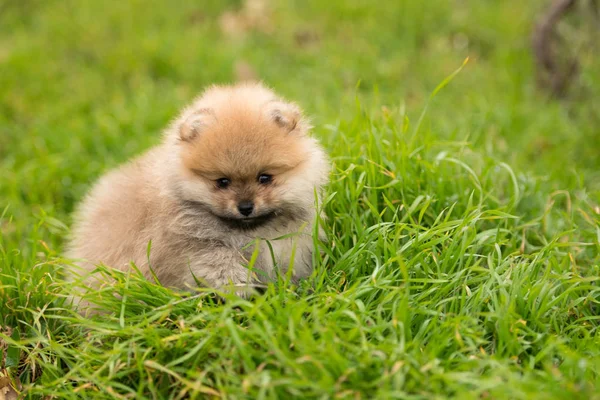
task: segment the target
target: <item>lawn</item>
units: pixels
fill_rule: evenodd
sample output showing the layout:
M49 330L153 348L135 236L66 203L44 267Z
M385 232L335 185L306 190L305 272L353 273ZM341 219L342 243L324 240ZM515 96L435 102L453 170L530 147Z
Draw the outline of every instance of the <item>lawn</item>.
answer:
M0 397L19 391L27 398L53 399L314 398L600 399L600 66L598 46L577 46L581 70L567 97L557 100L538 88L530 43L531 29L549 1L316 1L143 1L0 0ZM159 142L161 131L176 113L207 85L256 77L300 104L313 119L315 133L332 157L332 171L324 206L326 239L313 276L296 287L284 281L270 284L265 294L247 301L230 295L222 302L205 290L190 297L144 280L139 275L102 271L117 280L111 291L90 292L89 299L103 305L108 314L85 319L64 302L72 284L63 282L61 271L69 262L61 257L75 205L102 173ZM582 11L565 28L571 38L587 25Z

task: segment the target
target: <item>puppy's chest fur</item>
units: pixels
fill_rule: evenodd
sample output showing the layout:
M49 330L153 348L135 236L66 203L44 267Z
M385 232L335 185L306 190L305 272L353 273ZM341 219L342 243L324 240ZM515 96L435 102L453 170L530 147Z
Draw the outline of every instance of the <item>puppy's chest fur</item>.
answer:
M257 279L263 281L275 278L278 273L286 274L292 266L294 280L309 276L311 272L313 243L310 227L300 223L287 223L275 224L251 231L231 229L206 213L196 211L192 214L188 213L180 218L176 218L170 226L169 240L173 245L168 253L177 256L168 260L156 260L158 264L169 264L188 265L191 272L199 276L207 274L206 265L226 265L233 260L238 265L252 265ZM171 268L164 269L166 281L180 280Z

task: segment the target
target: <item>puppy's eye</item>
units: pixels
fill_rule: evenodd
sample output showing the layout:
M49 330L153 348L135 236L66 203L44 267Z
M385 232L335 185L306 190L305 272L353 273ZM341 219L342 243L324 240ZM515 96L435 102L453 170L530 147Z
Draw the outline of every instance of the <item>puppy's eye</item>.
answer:
M265 174L261 174L260 176L259 174L258 181L259 183L264 185L268 184L272 182L272 175Z
M215 181L217 185L220 189L225 189L229 186L231 182L230 179L226 178L220 178Z

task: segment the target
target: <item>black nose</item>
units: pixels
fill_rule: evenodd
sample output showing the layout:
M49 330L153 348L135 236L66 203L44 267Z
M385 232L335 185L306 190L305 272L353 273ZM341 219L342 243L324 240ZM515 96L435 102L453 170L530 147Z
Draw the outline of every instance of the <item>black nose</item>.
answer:
M238 204L238 209L241 214L245 216L249 216L252 212L254 207L253 203L250 201L243 201Z

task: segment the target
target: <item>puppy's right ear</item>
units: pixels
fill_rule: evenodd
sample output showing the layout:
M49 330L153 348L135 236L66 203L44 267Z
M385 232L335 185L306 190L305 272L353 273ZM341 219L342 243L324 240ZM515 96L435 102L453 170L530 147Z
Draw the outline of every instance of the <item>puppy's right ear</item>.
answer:
M208 119L212 118L213 114L212 110L208 109L201 109L194 112L185 119L180 125L178 129L179 131L179 136L181 140L186 142L190 142L196 139L208 125Z
M310 125L302 115L300 108L295 104L277 100L276 100L269 103L269 113L272 120L275 124L289 133L294 132L300 134L304 134L310 129Z

